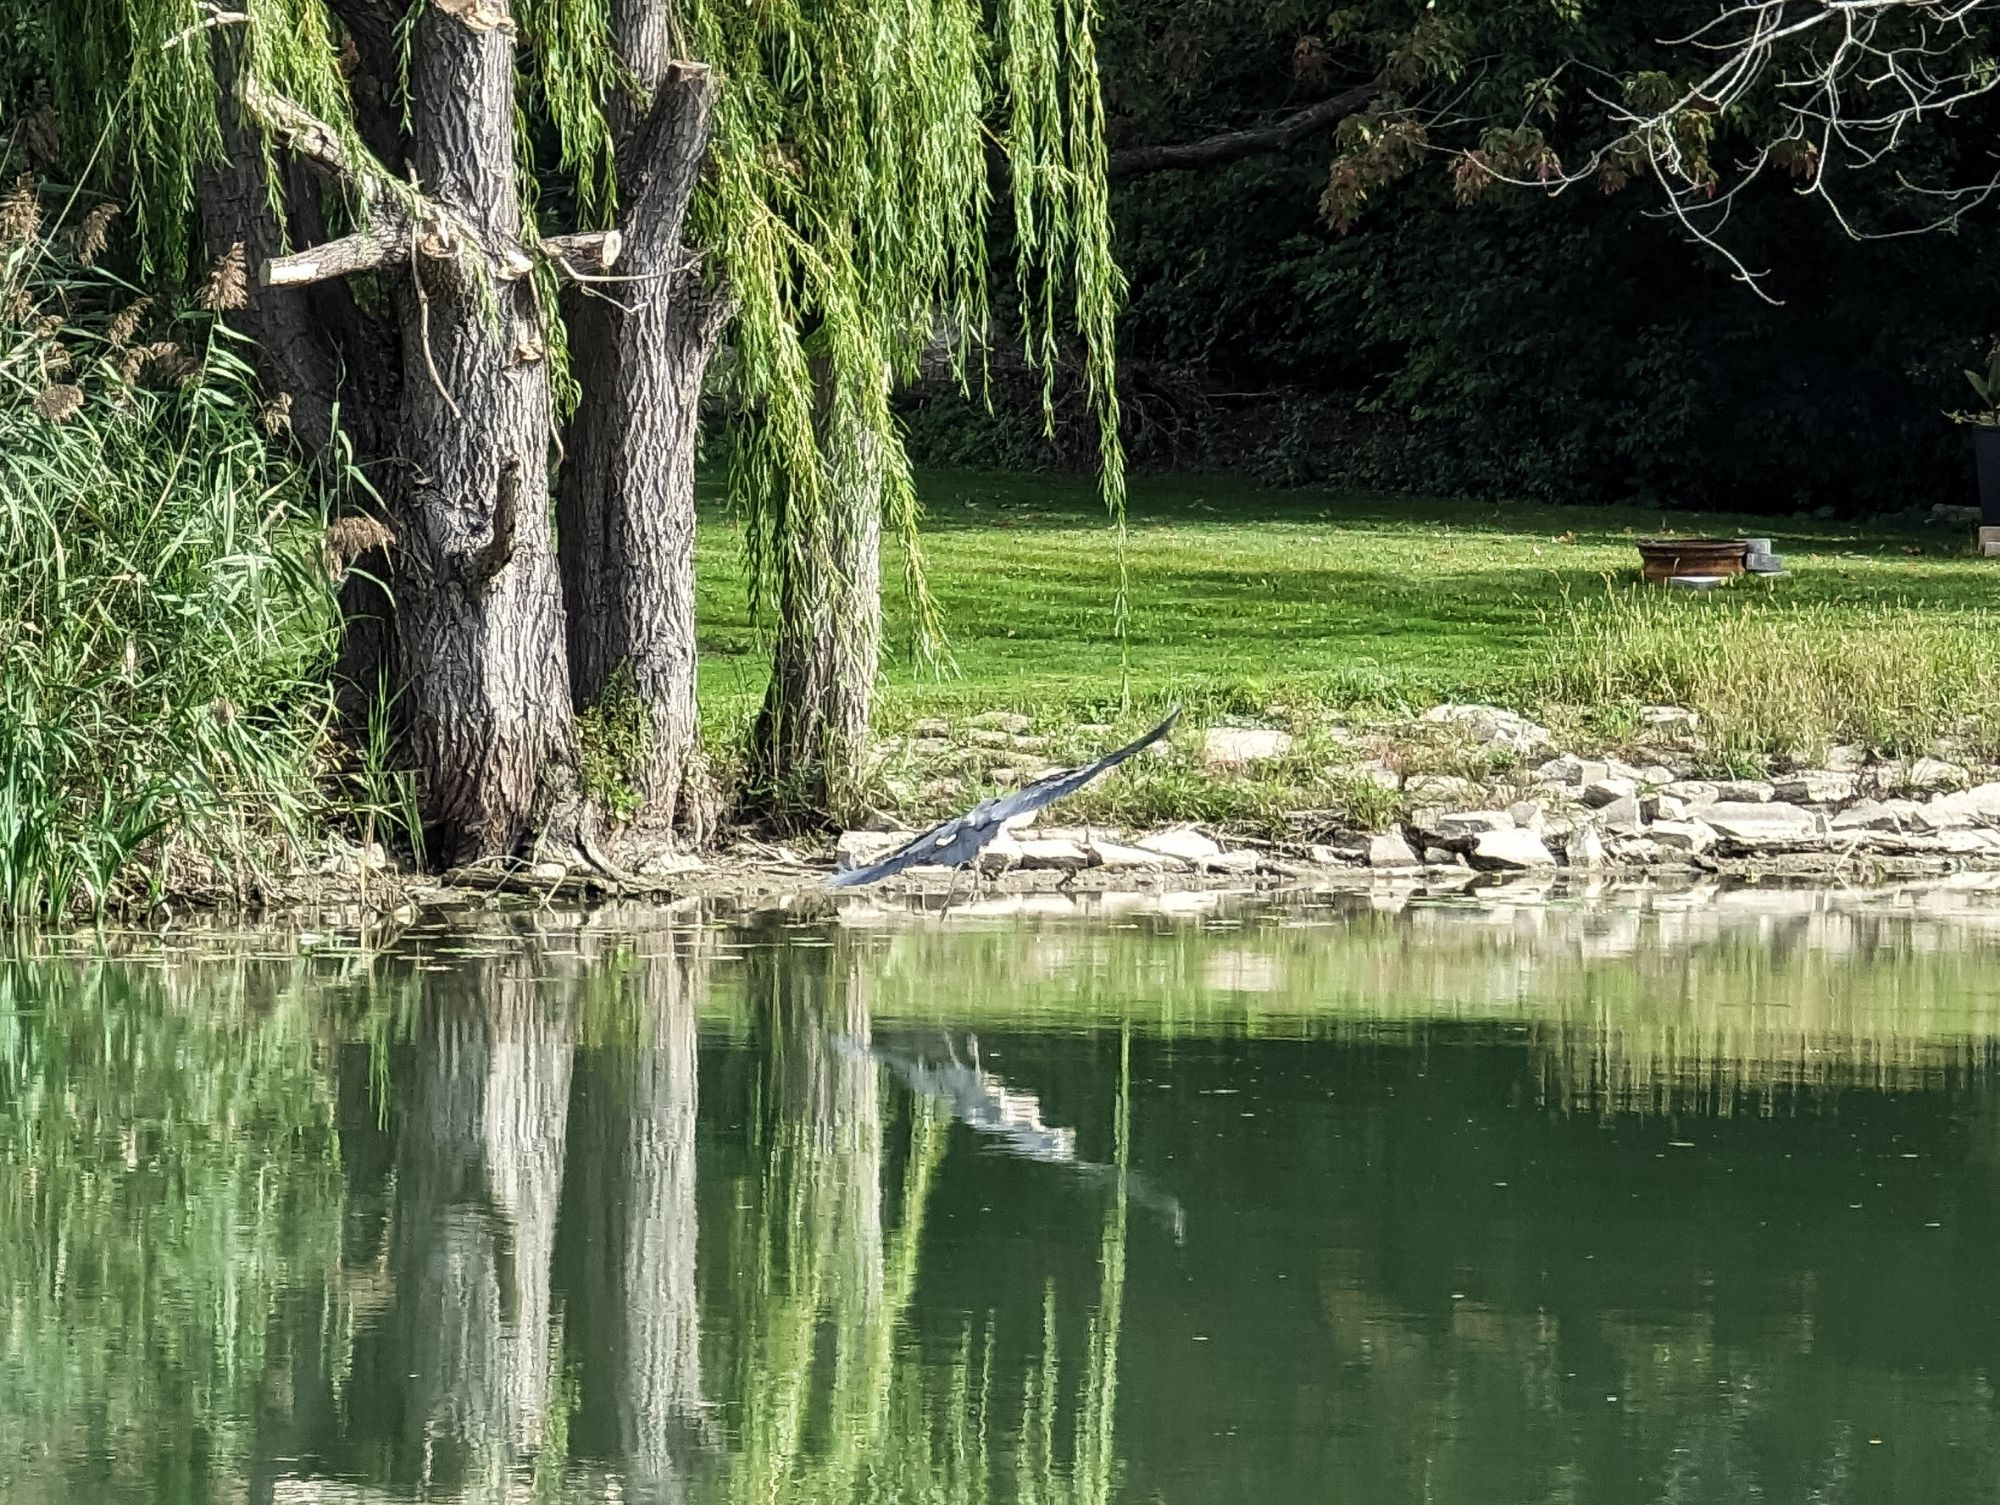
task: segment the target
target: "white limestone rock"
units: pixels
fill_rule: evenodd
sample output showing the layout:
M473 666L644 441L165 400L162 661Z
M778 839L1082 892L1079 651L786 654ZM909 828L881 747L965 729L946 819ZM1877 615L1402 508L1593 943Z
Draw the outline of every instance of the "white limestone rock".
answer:
M1933 757L1920 757L1892 771L1891 782L1894 787L1926 793L1951 792L1967 789L1972 783L1972 776L1964 766Z
M1199 866L1212 873L1242 875L1256 873L1264 859L1259 852L1248 849L1236 849L1223 851L1203 861Z
M1640 835L1646 830L1646 820L1643 808L1636 795L1626 795L1602 807L1597 815L1605 832L1617 835Z
M1831 817L1830 826L1835 833L1860 831L1879 832L1921 832L1935 829L1927 820L1923 804L1907 799L1878 800L1864 799Z
M1759 780L1721 780L1715 784L1715 800L1723 803L1740 804L1769 802L1775 798L1775 788L1770 782Z
M1141 850L1153 852L1191 864L1198 865L1220 856L1222 848L1215 840L1192 826L1178 826L1151 833L1137 839L1132 845Z
M1435 817L1427 828L1432 834L1447 841L1471 837L1484 833L1513 829L1516 822L1508 812L1493 810L1474 810L1442 814Z
M1610 765L1602 760L1585 759L1573 754L1564 754L1541 763L1534 771L1534 778L1538 783L1579 789L1611 776Z
M886 832L851 830L842 833L836 843L837 865L843 868L865 866L874 862L905 845L915 833L909 830Z
M1521 800L1511 804L1506 812L1516 826L1546 836L1548 829L1548 815L1543 805L1533 800Z
M1387 791L1396 791L1402 787L1402 777L1395 769L1380 759L1371 759L1356 764L1346 771L1353 776L1366 780Z
M1672 781L1662 787L1661 793L1680 800L1685 808L1692 809L1708 803L1712 803L1721 798L1720 785L1710 781L1690 779Z
M1294 741L1290 733L1281 730L1261 728L1213 727L1205 733L1202 755L1204 762L1211 768L1224 769L1249 767L1283 758L1291 751Z
M1486 830L1477 836L1466 856L1471 866L1484 871L1524 871L1555 866L1557 861L1542 839L1533 832L1510 826L1503 829Z
M1636 795L1639 785L1639 780L1616 776L1607 776L1582 787L1581 800L1587 806L1600 809Z
M1517 714L1498 707L1475 704L1444 704L1429 708L1420 719L1424 723L1451 727L1467 738L1486 746L1507 748L1523 758L1544 757L1553 750L1554 740L1548 729Z
M1158 853L1100 838L1093 838L1088 844L1087 849L1094 864L1112 870L1141 871L1183 871L1186 865L1178 859Z
M967 723L969 727L976 729L995 730L1011 736L1027 733L1032 725L1030 718L1023 714L1001 710L990 710L973 716Z
M1774 799L1795 805L1840 803L1852 799L1857 791L1858 778L1851 770L1819 769L1805 771L1774 782Z
M1753 850L1769 846L1786 847L1815 844L1822 840L1821 821L1814 813L1789 803L1773 801L1758 803L1719 802L1703 809L1701 819L1731 846Z
M1373 835L1368 838L1364 859L1367 866L1378 869L1405 869L1420 866L1420 860L1405 838L1400 833L1386 832Z
M1019 840L1014 843L1018 851L1018 865L1024 869L1075 872L1092 865L1091 853L1081 844L1070 840L1044 836ZM1002 836L994 845L1011 838Z
M1585 869L1602 868L1608 857L1602 836L1594 825L1585 825L1577 829L1571 836L1565 855L1570 866Z
M1709 851L1717 844L1716 831L1703 820L1661 819L1653 822L1646 833L1660 848L1692 855L1700 855Z

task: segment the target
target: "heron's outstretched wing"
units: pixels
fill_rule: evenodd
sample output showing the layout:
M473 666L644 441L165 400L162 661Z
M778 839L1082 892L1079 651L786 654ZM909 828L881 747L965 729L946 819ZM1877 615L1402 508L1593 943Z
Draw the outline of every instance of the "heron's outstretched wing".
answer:
M951 866L964 862L991 839L1005 821L1042 808L1079 789L1097 777L1169 734L1180 713L1176 706L1160 724L1135 741L1079 768L1064 769L980 804L964 814L934 826L874 864L835 872L828 880L832 886L857 886L896 874L912 866L934 864Z
M1160 724L1133 742L1081 767L1056 772L988 802L979 809L994 808L994 821L1002 822L1042 808L1080 789L1099 776L1166 736L1177 721L1180 711L1176 706Z

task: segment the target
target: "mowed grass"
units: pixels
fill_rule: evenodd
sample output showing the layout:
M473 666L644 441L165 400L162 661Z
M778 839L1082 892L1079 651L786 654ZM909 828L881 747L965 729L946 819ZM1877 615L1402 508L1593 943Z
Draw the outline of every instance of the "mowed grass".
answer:
M1551 696L1640 693L1600 651L1590 678L1558 671L1585 643L1603 648L1644 629L1649 663L1685 620L1689 669L1746 614L1759 619L1760 652L1783 651L1789 619L1822 646L1848 623L1878 645L1900 615L1923 622L1942 643L1991 644L2000 564L1969 558L1965 529L1884 527L1616 508L1556 508L1314 492L1271 492L1217 477L1135 478L1128 511L1129 680L1134 701L1148 707L1176 698L1215 714L1250 714L1293 701L1415 709L1446 699L1488 700L1533 712ZM950 639L951 671L929 671L907 651L907 614L891 585L891 650L885 668L881 724L891 728L913 717L1003 706L1046 717L1099 716L1120 706L1122 660L1114 632L1115 540L1091 482L1069 477L938 472L920 478L928 514L922 548ZM704 698L718 720L739 720L762 694L767 663L747 616L738 534L727 516L710 514L699 540ZM1793 574L1701 597L1637 588L1635 538L1663 533L1772 536ZM888 558L884 577L899 580L900 558ZM1671 675L1642 691L1666 697Z

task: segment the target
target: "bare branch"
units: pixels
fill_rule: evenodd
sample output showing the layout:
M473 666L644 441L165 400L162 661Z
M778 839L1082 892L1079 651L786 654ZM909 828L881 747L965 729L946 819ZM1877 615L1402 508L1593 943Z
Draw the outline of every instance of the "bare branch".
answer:
M418 305L420 344L428 372L434 385L455 418L463 420L463 413L445 382L437 366L430 337L430 299L423 280L419 252L419 237L413 235L410 242L409 263L413 292Z
M1609 115L1616 133L1579 164L1551 166L1552 156L1525 172L1495 162L1489 153L1458 152L1495 181L1559 192L1615 169L1621 177L1641 158L1665 193L1664 208L1693 238L1724 257L1739 277L1761 293L1763 274L1745 266L1719 239L1737 195L1775 169L1798 178L1797 192L1824 202L1844 232L1856 239L1887 238L1945 228L2000 191L2000 172L1972 185L1921 187L1897 175L1904 190L1942 202L1944 211L1920 225L1865 231L1837 200L1835 186L1904 148L1912 132L2000 89L1987 40L2000 0L1741 0L1670 45L1687 47L1715 59L1704 74L1661 107L1634 107L1608 90L1587 93ZM1754 103L1777 107L1783 122L1749 159L1723 171L1709 158L1709 137L1718 124L1745 117Z
M1370 82L1349 89L1288 116L1267 127L1222 132L1191 142L1126 148L1110 155L1107 174L1114 179L1165 171L1219 166L1254 156L1283 152L1313 135L1329 129L1373 99L1380 89Z
M271 258L260 267L258 283L265 287L301 286L342 277L353 273L376 270L402 261L410 252L410 231L406 222L381 223L304 252Z
M181 31L165 43L162 50L172 50L206 31L224 26L246 24L251 20L247 12L233 11L224 11L212 4L206 4L201 7L205 17Z
M257 122L282 139L288 146L367 197L372 197L376 180L381 174L377 164L355 162L336 130L294 103L266 89L248 75L241 80L240 96L244 108Z

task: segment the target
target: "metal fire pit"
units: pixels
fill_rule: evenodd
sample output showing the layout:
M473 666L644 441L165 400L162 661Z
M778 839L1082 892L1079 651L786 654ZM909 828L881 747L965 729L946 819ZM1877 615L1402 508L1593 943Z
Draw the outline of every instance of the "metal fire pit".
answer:
M1734 576L1744 573L1749 541L1742 539L1651 539L1637 541L1645 580L1661 585L1674 576Z

